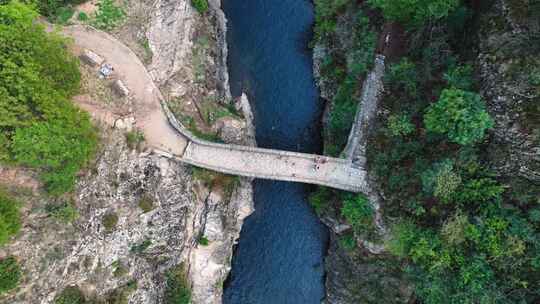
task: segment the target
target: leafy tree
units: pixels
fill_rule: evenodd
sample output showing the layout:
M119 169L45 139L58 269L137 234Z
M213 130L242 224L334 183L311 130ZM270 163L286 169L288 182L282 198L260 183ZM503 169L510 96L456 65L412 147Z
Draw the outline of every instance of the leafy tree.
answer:
M18 286L22 273L16 259L12 256L10 256L0 260L0 295L1 295L13 289Z
M387 75L385 80L391 85L394 90L405 90L409 95L413 97L417 95L417 78L418 78L415 64L407 58L403 58L399 63L393 64L390 67Z
M484 137L486 130L493 126L493 122L486 110L483 102L481 98L478 94L453 88L443 90L439 99L437 102L429 106L424 117L424 122L428 131L447 135L450 141L463 145L469 145L481 141Z
M19 203L12 199L6 194L0 191L0 246L4 244L8 241L10 237L14 235L20 230L21 224L19 209Z
M422 174L422 178L423 188L427 193L432 194L444 202L448 202L452 199L462 180L460 176L455 171L453 162L447 159L434 165L433 168L426 171Z
M77 92L80 84L80 74L78 68L78 60L70 54L66 47L66 40L56 33L47 33L41 24L34 22L37 14L32 8L18 2L0 5L0 141L3 146L0 150L0 160L28 166L40 169L42 178L49 193L57 195L73 189L76 174L86 163L93 154L97 140L96 132L90 123L89 116L76 108L68 99Z
M443 79L447 82L449 86L460 89L464 90L468 90L472 89L473 83L473 67L470 65L458 65L451 68L444 74Z
M320 39L325 35L334 31L336 24L335 19L336 13L348 4L351 0L314 0L315 10L315 30L314 28L315 35L315 39Z
M408 25L418 26L430 20L440 19L448 16L450 12L457 8L460 4L460 0L370 0L368 1L373 7L381 9L386 19L398 21Z
M341 213L350 224L352 225L355 232L360 233L373 227L373 210L370 204L368 199L363 195L359 194L360 195L349 195L345 198L343 202L343 206L341 209Z
M415 128L414 124L410 120L410 116L403 114L399 115L390 115L388 119L387 127L391 135L391 136L398 137L405 136L409 135L414 132Z

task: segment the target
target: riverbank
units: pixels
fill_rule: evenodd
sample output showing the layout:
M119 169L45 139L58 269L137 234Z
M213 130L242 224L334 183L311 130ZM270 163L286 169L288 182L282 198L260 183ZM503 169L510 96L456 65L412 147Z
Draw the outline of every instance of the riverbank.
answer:
M314 72L321 95L325 101L325 114L323 118L323 135L326 155L342 155L357 166L367 168L367 151L368 141L375 127L374 123L379 109L379 104L383 91L383 78L385 74L387 55L394 56L396 33L389 32L375 13L364 4L351 3L341 7L335 7L331 10L315 7L320 22L325 21L335 25L332 30L326 29L319 24L315 25L315 37L313 42ZM368 171L365 192L356 199L360 202L366 202L366 205L351 205L353 194L321 188L317 189L310 197L310 201L323 222L330 228L331 235L329 251L325 260L326 278L326 296L325 303L353 303L357 302L380 303L400 303L408 301L410 290L396 267L394 260L384 255L384 243L388 233L381 210L382 198L378 192L378 187ZM345 211L350 206L358 209L360 216L355 217L356 223L351 223Z

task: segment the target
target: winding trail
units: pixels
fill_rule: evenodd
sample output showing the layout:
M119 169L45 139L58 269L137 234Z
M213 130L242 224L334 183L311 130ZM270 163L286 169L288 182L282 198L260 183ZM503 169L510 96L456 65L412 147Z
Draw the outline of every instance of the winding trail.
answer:
M135 101L133 112L137 126L144 134L146 143L158 154L200 167L228 174L267 179L316 184L353 192L367 192L366 171L350 159L333 158L311 154L293 152L236 145L215 143L199 139L192 134L177 120L169 109L164 98L141 61L127 46L108 34L86 26L77 25L63 28L63 33L72 38L77 47L92 50L114 66L115 71L129 88Z

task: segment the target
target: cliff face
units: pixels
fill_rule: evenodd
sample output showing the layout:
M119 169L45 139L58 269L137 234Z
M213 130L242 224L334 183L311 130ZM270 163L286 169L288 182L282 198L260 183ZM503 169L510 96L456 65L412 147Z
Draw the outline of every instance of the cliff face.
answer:
M227 50L225 37L226 29L226 21L218 1L210 1L210 11L202 16L194 10L189 0L164 0L155 2L147 34L149 44L153 54L150 70L154 79L168 95L171 100L176 100L184 106L194 104L210 99L214 102L225 104L231 103L226 62ZM193 242L186 259L189 280L192 284L193 303L221 303L223 284L230 270L230 261L234 244L239 235L244 218L251 214L253 209L251 181L240 177L239 184L231 194L222 189L202 186L196 187L198 209L194 211L194 219L192 228L194 235L203 236L209 240L209 246L198 246ZM252 145L256 145L252 136L254 132L249 108L239 106L248 122L233 118L217 120L212 127L225 141Z
M167 270L181 264L192 291L192 303L221 303L222 288L229 271L233 246L239 235L243 221L253 210L251 180L222 176L193 168L128 146L125 133L118 124L115 129L102 128L102 141L96 161L80 179L72 200L79 211L79 217L71 224L60 223L49 215L44 208L54 199L38 195L28 195L24 208L24 228L14 241L0 250L0 256L13 255L20 261L24 274L24 279L19 289L0 300L0 303L50 303L66 286L78 286L88 297L102 299L121 293L126 301L139 304L164 303ZM144 52L139 41L147 41L151 57L145 58L154 79L169 98L189 103L205 98L230 103L226 65L225 20L217 2L211 2L211 11L203 16L194 10L189 0L163 0L152 4L142 3L143 8L128 7L128 23L113 33L141 56ZM252 125L247 100L241 99L238 106L248 121L238 116L216 121L213 127L222 140L254 145ZM133 17L141 15L144 10L146 15L141 19ZM140 24L132 20L143 20Z
M540 7L533 8L533 4L521 4L516 1L508 1L498 0L491 7L480 19L480 41L477 65L481 82L481 93L486 101L491 115L494 119L495 125L492 131L493 138L490 145L489 158L493 168L514 187L529 187L536 184L536 191L540 180L540 63L538 56L540 49Z

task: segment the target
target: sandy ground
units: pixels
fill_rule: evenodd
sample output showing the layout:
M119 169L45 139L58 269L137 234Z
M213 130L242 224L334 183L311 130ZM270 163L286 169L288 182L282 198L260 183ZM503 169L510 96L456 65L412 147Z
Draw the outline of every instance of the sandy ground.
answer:
M133 116L135 120L135 126L144 133L146 142L149 146L181 156L187 144L187 140L170 127L160 105L160 93L142 63L132 51L110 35L87 27L77 25L63 28L63 33L74 39L75 45L83 49L89 49L101 56L114 67L114 72L127 86L133 99ZM94 105L83 103L82 107L90 111L103 111ZM111 117L104 113L100 113L105 119L110 121Z

